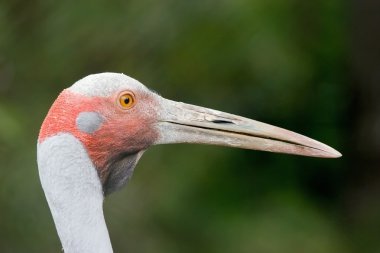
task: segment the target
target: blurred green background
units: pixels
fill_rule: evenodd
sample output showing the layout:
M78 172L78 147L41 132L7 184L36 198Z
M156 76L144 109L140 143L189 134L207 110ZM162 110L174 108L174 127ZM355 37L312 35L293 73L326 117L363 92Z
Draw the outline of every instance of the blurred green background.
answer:
M315 1L293 0L227 0L182 1L170 0L152 1L53 1L49 0L29 1L0 1L0 253L62 252L50 212L40 185L36 163L36 141L40 125L51 104L61 90L88 74L109 71L128 74L168 98L234 113L290 129L327 143L343 153L342 159L326 160L216 147L191 145L173 145L153 147L144 155L127 187L105 199L105 214L115 252L205 252L210 253L293 252L325 253L380 252L380 30L380 3L369 0L319 0Z

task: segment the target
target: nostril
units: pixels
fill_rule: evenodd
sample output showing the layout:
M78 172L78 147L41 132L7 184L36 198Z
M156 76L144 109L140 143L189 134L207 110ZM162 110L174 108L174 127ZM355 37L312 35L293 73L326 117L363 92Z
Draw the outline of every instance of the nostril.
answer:
M218 124L235 124L231 121L225 120L212 120L211 122Z

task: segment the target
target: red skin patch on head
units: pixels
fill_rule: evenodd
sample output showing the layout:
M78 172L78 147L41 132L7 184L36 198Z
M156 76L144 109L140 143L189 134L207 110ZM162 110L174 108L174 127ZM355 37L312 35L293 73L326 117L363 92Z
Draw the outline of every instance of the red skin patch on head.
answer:
M122 109L116 104L118 93L110 97L89 97L70 92L69 90L64 90L58 97L50 109L41 127L39 135L38 142L41 143L46 139L61 133L69 133L73 135L81 141L98 171L103 184L107 178L109 162L115 159L119 156L136 153L147 148L154 143L158 135L153 126L156 119L156 112L157 104L155 100L147 94L136 94L136 105L128 110ZM76 125L76 119L81 112L98 112L104 119L104 121L99 129L92 133L81 132Z
M63 132L66 133L70 133L79 138L84 134L78 130L76 126L76 119L79 113L89 111L87 112L97 111L96 105L100 103L105 98L92 98L73 93L68 91L69 90L64 90L58 97L53 104L50 109L41 127L38 139L39 143L43 142L46 138L56 135Z

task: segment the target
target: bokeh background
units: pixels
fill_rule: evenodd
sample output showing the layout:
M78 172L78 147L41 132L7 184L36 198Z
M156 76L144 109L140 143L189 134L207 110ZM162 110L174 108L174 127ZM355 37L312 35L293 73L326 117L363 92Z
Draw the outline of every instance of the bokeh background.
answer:
M234 113L297 131L331 145L343 153L342 159L326 160L216 147L191 145L170 145L151 148L141 160L130 183L125 188L106 199L105 214L115 252L170 252L245 253L297 252L322 253L380 252L380 29L380 5L378 1L364 0L319 0L315 1L293 0L224 0L184 1L170 0L152 1L55 1L47 0L29 1L0 1L0 253L62 252L49 209L40 186L36 161L36 141L40 125L48 109L60 91L87 74L107 71L127 73L168 98Z

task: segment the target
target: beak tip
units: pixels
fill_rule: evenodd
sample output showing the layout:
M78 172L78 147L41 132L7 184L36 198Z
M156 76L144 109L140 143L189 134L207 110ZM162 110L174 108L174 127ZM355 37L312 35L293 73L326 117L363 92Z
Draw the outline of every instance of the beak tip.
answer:
M342 154L338 151L332 148L328 151L328 156L325 157L328 158L338 158L342 157Z

